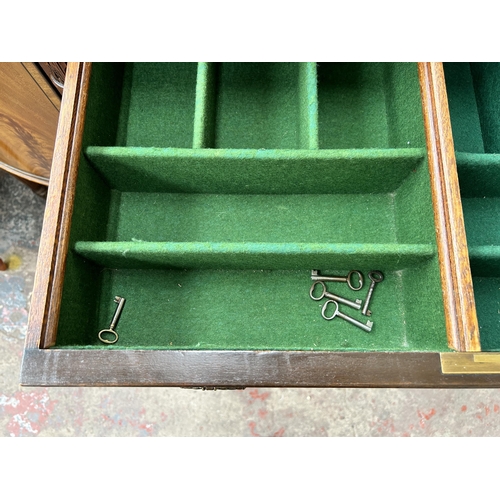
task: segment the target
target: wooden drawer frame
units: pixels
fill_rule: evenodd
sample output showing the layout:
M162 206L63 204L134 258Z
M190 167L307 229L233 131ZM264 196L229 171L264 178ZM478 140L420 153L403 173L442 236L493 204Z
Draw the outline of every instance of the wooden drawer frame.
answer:
M219 388L240 388L249 386L276 387L500 387L500 379L494 354L489 356L486 369L479 356L476 364L473 352L480 350L479 335L455 161L442 63L418 63L426 133L448 340L449 345L458 352L447 353L429 352L342 352L284 351L97 350L48 348L55 344L79 159L91 67L90 63L69 63L67 72L36 274L21 374L21 384L29 386L165 386Z

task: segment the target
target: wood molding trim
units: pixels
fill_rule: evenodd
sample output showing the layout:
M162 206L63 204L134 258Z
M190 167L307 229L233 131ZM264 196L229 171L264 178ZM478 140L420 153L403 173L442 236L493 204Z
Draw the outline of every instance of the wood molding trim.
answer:
M46 348L54 345L55 341L63 285L64 273L73 205L75 186L78 168L91 65L87 63L69 63L62 102L62 109L58 127L45 213L29 318L26 342L26 348Z
M468 252L454 149L443 68L442 63L418 63L428 150L429 166L433 196L433 205L436 222L437 240L442 281L448 341L449 346L458 351L480 351L480 341Z

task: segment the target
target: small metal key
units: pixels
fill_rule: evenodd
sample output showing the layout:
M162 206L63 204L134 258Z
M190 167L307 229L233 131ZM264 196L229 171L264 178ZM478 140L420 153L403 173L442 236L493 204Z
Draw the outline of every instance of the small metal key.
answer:
M121 313L125 303L125 299L121 297L115 296L114 301L118 304L109 328L101 330L98 335L99 338L103 343L112 344L116 343L118 340L118 335L115 330L117 324ZM109 333L113 335L113 340L108 340L102 337L102 333Z
M337 316L360 328L366 332L372 332L373 321L367 321L366 325L360 321L359 321L344 314L339 311L339 306L335 300L327 300L324 304L321 310L321 316L327 320L331 320ZM335 304L335 312L330 316L326 316L326 309L328 306L328 304Z
M358 310L362 308L362 302L359 298L354 302L344 298L331 293L327 292L325 283L321 281L315 281L312 285L310 289L310 297L314 300L318 301L326 297L335 301L342 303L351 307ZM319 282L323 288L322 294L318 297L314 297L314 289Z
M363 276L361 272L356 270L350 271L346 277L336 276L322 276L318 274L320 272L317 270L311 270L311 279L314 281L325 281L342 282L346 282L351 290L356 291L360 290L363 286L364 281L363 280ZM351 277L355 274L357 274L359 282L359 287L354 287Z
M323 306L322 310L322 314L323 318L327 320L331 320L337 316L364 330L364 331L371 332L372 327L374 322L368 321L364 324L351 317L346 315L339 311L339 306L337 302L333 300L328 300ZM332 316L326 316L326 309L330 303L335 304L335 311Z
M384 280L384 274L380 271L372 271L367 275L372 282L369 288L367 296L365 300L365 304L361 313L366 316L371 316L371 311L368 310L368 306L372 296L374 288L375 288L376 284Z

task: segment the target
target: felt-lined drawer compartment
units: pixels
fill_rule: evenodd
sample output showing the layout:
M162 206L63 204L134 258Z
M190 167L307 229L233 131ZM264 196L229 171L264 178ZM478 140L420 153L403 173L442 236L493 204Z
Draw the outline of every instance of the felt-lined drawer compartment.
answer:
M425 149L353 151L277 151L272 153L234 150L212 151L167 150L88 147L83 162L82 198L99 194L92 202L98 204L102 214L96 224L102 227L101 236L106 232L108 240L133 241L244 241L346 243L434 243L433 222Z
M102 105L97 113L105 112L108 122L96 135L97 144L109 146L201 148L302 148L317 147L317 99L315 63L152 63L98 64L94 65L94 78L92 92Z
M481 346L482 351L496 351L500 350L500 254L500 119L499 111L500 83L500 63L445 63L444 65L454 143L467 236L471 269L473 277L476 307L480 330Z
M115 294L128 300L120 322L120 343L113 348L273 350L315 349L320 350L426 351L447 350L447 346L426 154L425 149L354 151L282 151L269 153L244 150L196 151L88 146L80 163L71 237L56 346L107 348L95 336L112 315ZM329 322L320 317L321 308L309 296L311 270L317 268L345 275L352 269L380 270L386 275L375 296L370 319L341 305L342 311L365 323L372 318L375 326L369 334L341 320ZM368 286L358 293L340 285L329 289L350 300L365 299ZM74 329L75 302L87 306L80 308L79 331Z
M421 101L415 64L406 63L319 63L317 68L318 84L319 148L404 148L425 146L425 134L421 122Z
M385 278L373 298L371 319L348 307L340 305L342 311L365 324L369 319L375 322L371 332L366 332L341 319L326 321L321 316L322 301L315 302L309 297L310 275L309 270L193 268L189 269L153 268L116 269L86 264L93 284L84 292L81 285L76 289L75 284L65 286L65 292L79 302L90 305L94 299L95 316L91 317L81 309L81 317L69 302L63 302L56 346L60 348L104 348L97 336L98 332L108 326L116 306L112 299L116 295L127 298L117 329L119 341L106 349L259 350L409 351L447 351L441 305L420 293L422 285L439 292L439 280L433 279L433 261L428 258L417 265L401 270L401 262L393 271L386 265ZM338 294L353 300L366 296L366 285L363 292L353 292L345 285L336 287ZM422 296L418 302L412 298L418 294ZM348 273L342 269L333 272Z
M191 147L193 139L193 125L195 108L197 63L128 63L124 65L106 65L102 72L103 86L108 83L121 100L107 100L102 103L104 110L110 114L110 121L115 117L117 130L116 137L116 145L127 146L176 147Z
M448 380L440 371L439 353L454 348L455 295L442 294L451 287L441 275L448 270L441 229L436 232L436 185L429 172L441 168L427 149L437 143L430 127L425 128L419 86L426 78L413 63L354 64L304 63L165 63L161 64L94 64L69 66L66 109L58 141L60 149L45 232L44 244L51 259L38 267L35 296L23 366L23 384L61 385L292 386L424 386L461 384L463 379ZM311 270L343 276L355 268L364 272L365 286L355 292L342 283L328 284L329 290L351 300L365 300L369 288L368 272L377 268L385 274L370 303L371 317L341 304L341 311L361 322L374 321L369 333L339 318L327 322L321 315L322 302L310 300ZM116 328L120 341L111 345L100 343L97 333L109 325L116 308L115 295L127 299Z
M206 133L207 142L200 147L230 148L273 149L308 148L317 144L317 108L315 63L200 63L198 90L207 93L207 128L214 127ZM204 78L204 71L208 72L206 84ZM206 92L202 85L208 86Z
M289 63L156 63L94 64L93 92L101 105L97 113L105 112L108 120L91 143L106 146L242 149L318 149L383 148L412 148L425 146L425 135L422 127L418 77L415 63Z

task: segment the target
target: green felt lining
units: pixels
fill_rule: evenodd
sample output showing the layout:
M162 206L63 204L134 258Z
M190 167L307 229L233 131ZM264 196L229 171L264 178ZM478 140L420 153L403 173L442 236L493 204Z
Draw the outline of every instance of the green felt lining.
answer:
M117 145L128 146L139 146L162 147L168 146L183 147L191 147L193 139L193 129L197 67L196 63L127 63L124 70L123 87L117 141Z
M411 173L420 168L426 169L426 149L326 150L315 151L301 150L198 150L167 148L141 148L87 147L85 153L92 164L106 180L111 188L123 191L148 192L175 192L241 194L275 194L386 193L395 191Z
M220 349L444 351L447 345L417 70L415 63L369 63L330 67L338 82L328 76L328 65L309 63L226 63L146 64L95 64L93 68L85 129L56 347L176 349ZM369 334L338 318L329 322L320 317L321 304L309 299L310 274L314 267L325 273L346 275L350 269L359 269L366 275L372 269L382 269L386 278L375 290L372 305L374 329ZM99 343L97 331L108 326L115 309L115 294L127 299L117 330L121 341L112 347ZM329 289L349 299L365 299L369 284L356 293L343 284L329 284ZM368 318L343 305L340 310L366 323ZM332 128L332 117L339 112L345 126ZM105 124L100 116L112 117Z
M341 148L380 148L425 147L425 136L421 125L422 113L417 67L411 63L346 63L318 63L318 71L319 146L326 149Z
M471 270L474 276L489 277L493 276L496 277L500 277L500 245L475 245L469 247L469 255L471 267Z
M496 275L480 276L474 276L473 281L475 300L478 319L480 329L481 347L482 351L500 351L500 343L498 339L498 334L500 330L500 277L498 273ZM485 265L483 260L480 265ZM497 259L497 270L499 268Z
M465 224L478 320L480 328L481 347L483 351L500 350L500 293L500 101L500 63L444 63L445 73L453 133Z
M102 95L113 91L104 105L109 122L104 128L115 131L113 136L87 143L106 146L242 149L293 149L412 148L425 146L417 67L415 63L231 63L94 63L90 93Z
M315 125L317 110L315 63L232 63L216 63L215 127L213 147L237 149L246 148L252 149L307 148L318 143L311 135L318 131ZM309 66L314 65L314 69Z
M457 152L456 157L461 193L462 198L478 198L491 197L500 198L500 154L484 154Z
M368 269L380 267L386 270L399 270L420 265L435 256L436 251L434 245L372 244L268 243L231 243L207 242L106 242L78 241L75 246L75 252L103 267L139 269L186 268L195 269L217 268L230 269L252 269L291 270L324 268L333 262L348 269L356 266Z
M196 95L193 140L193 148L206 148L210 147L214 144L215 120L215 88L216 82L215 65L204 62L199 62L197 72Z
M126 193L119 195L118 215L108 226L108 239L122 241L166 241L179 242L202 241L237 242L262 242L327 243L331 242L388 243L396 242L394 198L391 194L338 195L254 195L171 193ZM368 216L371 225L366 228Z
M318 111L317 76L317 67L316 63L300 63L299 68L300 116L300 147L304 149L317 149L319 146L318 129Z
M240 349L244 347L253 349L322 350L424 351L447 350L443 330L444 324L441 320L429 325L428 330L422 331L420 323L404 298L415 293L414 285L427 281L429 263L415 270L387 272L371 303L373 327L372 332L367 333L339 318L326 322L321 316L322 301L315 302L309 297L310 271L262 270L146 270L108 269L104 270L100 312L95 329L108 325L116 306L112 299L116 295L128 297L117 330L120 336L120 343L106 348L215 349ZM366 291L353 292L344 284L329 285L330 290L353 300L365 297ZM89 331L82 341L86 347L99 347L97 331ZM352 308L341 306L341 311L366 324L368 318ZM429 314L440 317L438 301L430 305ZM346 270L328 270L337 274L345 274ZM58 347L76 347L62 342Z

